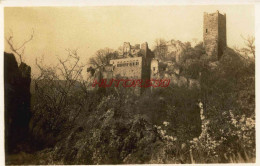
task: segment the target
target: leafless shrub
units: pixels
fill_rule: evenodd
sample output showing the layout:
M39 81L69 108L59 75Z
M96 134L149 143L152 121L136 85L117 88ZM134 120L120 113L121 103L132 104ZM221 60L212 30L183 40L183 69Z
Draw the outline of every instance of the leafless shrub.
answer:
M33 120L35 123L32 127L38 126L41 130L44 129L45 133L57 133L66 131L66 128L72 127L75 121L78 117L81 111L84 110L84 104L88 99L89 89L88 91L89 81L83 78L82 72L85 66L85 65L80 62L80 58L76 50L67 49L67 58L61 58L57 56L58 64L52 66L48 66L44 65L44 58L40 59L36 59L36 65L40 72L40 73L34 80L35 87L34 98L34 108L33 106L34 113ZM45 126L39 126L40 124Z
M12 30L10 30L10 34L8 38L7 36L5 39L7 42L12 52L17 56L18 56L18 60L17 60L20 65L22 63L24 59L23 59L26 44L27 44L32 40L33 40L34 35L34 31L32 28L32 32L30 36L30 37L21 44L18 46L14 46L16 45L13 41L14 36Z
M244 57L242 58L251 59L252 59L252 56L254 60L255 56L255 37L253 36L249 36L245 37L241 35L241 36L244 41L245 47L241 48L240 48L236 46L234 48L235 51L239 53Z
M116 55L116 54L112 49L108 48L104 48L106 49L101 49L97 51L95 56L91 57L89 61L89 65L90 65L94 68L98 68L105 65L109 64L109 61L117 56Z

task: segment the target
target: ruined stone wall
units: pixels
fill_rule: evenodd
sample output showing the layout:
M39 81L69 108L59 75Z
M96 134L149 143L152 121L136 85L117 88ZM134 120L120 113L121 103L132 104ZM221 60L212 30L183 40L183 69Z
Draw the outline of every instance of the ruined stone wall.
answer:
M155 55L156 58L161 60L164 61L168 60L175 61L178 63L180 61L181 57L182 56L184 51L187 49L187 45L178 40L173 40L168 41L164 44L161 45L156 48Z
M125 55L129 54L131 50L131 46L129 42L124 42L123 47L123 54Z
M134 46L132 45L128 42L124 42L122 49L122 53L119 49L119 54L121 54L121 56L126 58L131 57L137 57L141 51L140 44L135 44Z
M182 42L178 41L172 40L168 42L167 43L167 54L170 54L175 57L176 62L179 62L180 61L180 57L185 49L185 45Z
M135 46L131 46L129 42L125 42L123 46L123 50L129 54L129 56L125 58L120 59L116 59L110 60L110 64L113 65L113 77L120 76L120 77L136 79L149 79L150 77L150 71L151 61L154 56L153 52L149 49L148 44L147 42L144 43L140 45L141 44L136 44ZM138 56L136 56L132 55L134 54Z
M110 60L110 64L113 65L113 72L112 70L113 76L111 76L115 79L135 79L133 80L144 79L142 78L143 66L143 57L135 57L131 58L127 58ZM140 95L142 90L141 89L140 87L128 87L126 88L136 95ZM122 86L122 84L120 84L120 89ZM125 88L124 90L126 90Z
M147 57L148 53L147 55L148 51L148 43L146 42L142 44L141 45L141 52L144 58L148 58Z
M150 78L153 79L154 79L158 78L159 74L159 60L155 59L154 58L151 62L151 74Z
M114 59L110 60L110 64L104 67L102 70L101 74L103 79L106 79L111 80L111 78L118 79L129 79L140 80L144 81L150 79L150 75L151 61L154 56L153 52L148 48L148 44L146 42L142 44L137 44L133 46L128 42L125 42L122 49L123 51L120 59ZM136 92L136 94L141 94L139 93L143 92L143 88L138 87L134 88L134 92Z
M142 57L135 57L133 58L129 58L119 59L111 60L110 63L111 64L113 65L113 77L119 77L133 79L141 79L142 69Z
M220 14L217 10L217 12L209 14L210 13L204 13L204 19L203 34L204 46L207 54L215 59L219 59L223 53L224 50L226 46L226 15L224 15Z

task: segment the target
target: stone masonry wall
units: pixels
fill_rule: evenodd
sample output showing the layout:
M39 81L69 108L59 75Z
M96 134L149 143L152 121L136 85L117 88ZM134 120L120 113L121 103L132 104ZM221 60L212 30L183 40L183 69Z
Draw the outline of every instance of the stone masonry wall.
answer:
M114 59L110 60L110 64L105 66L103 67L105 68L100 69L100 74L96 76L100 78L111 80L112 78L118 80L123 79L140 80L144 83L145 81L150 79L150 75L151 61L154 56L153 52L148 48L148 46L147 42L146 42L142 44L137 44L133 46L128 42L124 42L121 54L120 53L119 59ZM135 94L141 94L144 90L144 89L137 86L134 90ZM113 82L115 81L110 81Z
M134 57L132 58L128 58L111 60L110 63L111 64L113 65L113 78L116 79L136 79L134 80L142 79L143 65L143 57ZM128 87L128 89L132 89L131 92L133 92L135 94L140 95L141 93L141 88L139 87Z
M219 14L219 37L218 35L219 39L219 43L218 47L219 45L218 52L218 58L220 58L223 53L225 48L226 48L227 44L226 39L227 41L226 34L226 15Z
M226 46L226 17L225 13L224 15L220 14L217 10L217 12L209 14L208 13L204 13L204 18L203 37L205 49L207 54L211 57L213 56L214 59L219 59L223 53L224 50Z
M204 44L206 52L209 56L217 55L218 53L218 30L219 32L218 25L218 13L211 13L213 14L204 13L204 21L203 36Z
M132 58L128 58L120 59L111 60L110 63L111 64L114 66L113 73L113 77L120 77L132 79L141 79L142 67L142 57L136 57Z

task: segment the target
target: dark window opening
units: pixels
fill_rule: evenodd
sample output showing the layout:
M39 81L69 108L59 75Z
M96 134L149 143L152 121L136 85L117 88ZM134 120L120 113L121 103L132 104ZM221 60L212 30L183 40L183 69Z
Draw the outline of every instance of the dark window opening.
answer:
M206 34L208 31L208 29L206 29Z

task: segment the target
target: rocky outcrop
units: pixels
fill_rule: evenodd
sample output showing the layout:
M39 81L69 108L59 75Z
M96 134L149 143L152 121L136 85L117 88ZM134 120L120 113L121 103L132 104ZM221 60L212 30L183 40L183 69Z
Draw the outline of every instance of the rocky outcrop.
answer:
M176 86L184 86L188 88L192 88L195 87L199 88L200 87L200 83L199 80L186 77L185 76L181 74L181 69L177 64L177 63L170 61L162 62L158 63L158 61L154 59L152 62L152 66L151 69L152 73L151 75L151 79L170 79L170 84Z
M31 93L30 95L31 72L31 67L22 62L18 67L18 65L14 55L9 53L4 53L4 78L5 112L5 135L6 151L11 152L15 149L17 144L22 141L27 137L28 133L28 126L31 114L30 111L30 101Z

